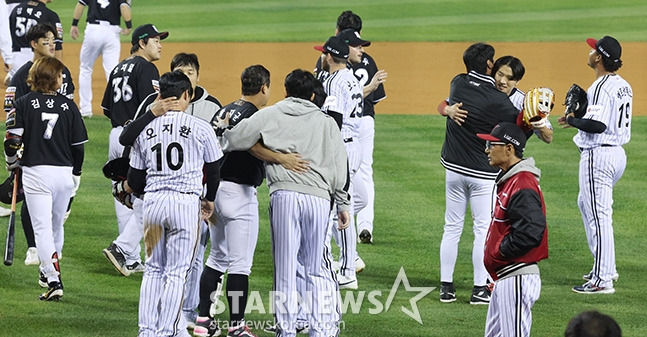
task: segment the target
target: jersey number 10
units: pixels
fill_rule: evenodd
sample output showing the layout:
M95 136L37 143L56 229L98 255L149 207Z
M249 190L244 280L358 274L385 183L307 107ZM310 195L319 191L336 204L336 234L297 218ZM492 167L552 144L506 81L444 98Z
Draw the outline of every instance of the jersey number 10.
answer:
M165 161L167 165L171 170L176 171L182 167L183 163L183 150L182 145L176 142L172 142L167 146L165 153ZM161 143L157 143L150 149L155 153L156 161L156 171L162 171L163 160L162 145ZM177 157L177 162L173 162L173 157ZM174 151L177 156L174 156Z

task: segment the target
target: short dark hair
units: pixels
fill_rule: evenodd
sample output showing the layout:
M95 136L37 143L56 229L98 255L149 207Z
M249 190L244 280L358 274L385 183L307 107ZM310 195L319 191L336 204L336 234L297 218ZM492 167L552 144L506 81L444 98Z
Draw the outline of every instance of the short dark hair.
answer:
M286 91L287 97L294 97L303 99L310 100L313 94L315 87L317 81L313 74L308 71L300 69L295 69L287 75L285 79L284 84Z
M43 93L55 91L58 89L58 76L62 73L64 66L62 62L54 57L46 56L36 60L30 69L28 74L27 81L33 91L41 92Z
M327 97L327 93L326 93L322 83L318 80L315 82L314 91L313 89L314 96L312 100L312 102L320 108L323 106Z
M270 82L270 72L264 66L260 65L252 65L243 70L241 74L241 87L242 95L254 95L259 93L263 85L267 85L269 88Z
M521 60L513 56L504 56L497 59L494 63L492 70L492 75L494 76L501 66L506 65L510 67L512 71L512 80L516 81L520 81L523 77L525 73L525 68L522 63Z
M147 45L149 38L147 35L146 37L139 39L139 40L136 44L132 45L131 49L130 50L130 54L134 54L136 52L141 48L139 44L139 41L143 41L144 45Z
M564 334L565 337L621 337L622 335L620 327L613 318L597 311L585 311L572 318L568 324Z
M57 30L49 23L40 23L30 27L25 36L28 43L32 41L37 41L41 38L46 38L48 32L51 32L56 39L57 35Z
M184 92L188 90L189 97L192 97L193 93L193 89L191 83L189 79L185 74L180 71L173 71L165 73L161 76L159 81L160 93L161 98L175 97L180 98Z
M170 65L171 71L178 67L182 67L187 66L194 67L198 73L200 67L197 55L193 53L177 53L173 58Z
M620 59L616 62L613 60L602 55L601 54L602 62L603 66L606 71L611 72L615 72L619 69L620 69L622 65L622 61Z
M362 26L362 22L361 18L350 10L342 12L339 16L337 20L337 27L340 32L346 29L350 28L356 31L361 33Z
M463 55L463 60L466 67L467 71L474 71L481 74L487 74L487 60L493 61L495 50L493 46L486 44L482 42L478 42L473 44L466 49Z

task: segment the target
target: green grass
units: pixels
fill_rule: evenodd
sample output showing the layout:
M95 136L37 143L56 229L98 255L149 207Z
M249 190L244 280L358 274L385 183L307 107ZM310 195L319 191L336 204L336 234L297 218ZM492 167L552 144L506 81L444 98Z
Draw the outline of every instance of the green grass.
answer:
M647 34L647 5L636 0L604 1L564 0L526 1L493 0L489 1L463 0L363 0L350 2L341 0L320 1L284 0L265 1L261 0L218 0L166 0L144 1L133 1L132 9L134 26L152 22L160 29L171 31L169 41L184 41L199 42L224 41L247 42L253 41L270 42L283 42L324 41L334 30L337 16L344 10L350 9L362 16L367 38L378 41L580 41L584 38L595 36L612 35L622 41L645 41ZM48 5L59 14L64 26L66 42L73 41L68 37L71 18L75 2L58 0Z
M550 258L540 263L543 284L541 297L533 309L533 336L561 336L569 318L583 310L596 309L614 316L624 330L624 336L646 336L647 329L642 316L647 309L644 292L644 257L640 247L644 247L644 203L647 184L642 176L647 158L647 117L634 117L632 141L625 147L628 157L627 171L615 188L614 219L618 268L620 277L615 295L589 296L572 293L569 288L582 282L581 275L588 271L592 262L576 202L579 155L572 141L573 129L556 129L554 142L548 146L533 138L528 144L526 154L535 158L543 173L541 184L546 199L550 237ZM65 296L59 303L43 303L38 300L37 267L22 264L26 245L19 226L16 241L16 258L13 266L0 268L0 336L28 335L33 336L132 336L137 333L137 317L140 275L121 277L100 253L118 235L108 181L100 175L100 168L106 159L109 122L103 117L96 116L86 122L91 139L87 146L82 184L66 227L66 242L61 266L65 285ZM358 249L368 268L359 276L360 290L381 290L380 302L384 303L400 268L404 267L412 287L436 287L439 282L439 245L442 234L444 205L444 170L439 163L439 155L444 137L444 119L438 116L379 115L376 121L375 171L376 199L375 244L370 246L359 244ZM368 313L373 306L366 301L358 314L345 314L343 336L370 336L385 335L416 336L482 336L487 308L468 305L472 285L471 248L471 226L467 225L459 247L459 258L455 273L458 301L451 304L440 304L436 290L418 302L423 325L417 323L402 312L400 307L410 308L409 299L414 295L400 286L389 311L376 315ZM272 282L272 268L267 215L267 188L263 185L259 190L261 224L250 287L260 292L265 301ZM246 316L249 321L266 321L272 316L255 311ZM261 337L270 335L256 331ZM4 227L0 239L4 240Z

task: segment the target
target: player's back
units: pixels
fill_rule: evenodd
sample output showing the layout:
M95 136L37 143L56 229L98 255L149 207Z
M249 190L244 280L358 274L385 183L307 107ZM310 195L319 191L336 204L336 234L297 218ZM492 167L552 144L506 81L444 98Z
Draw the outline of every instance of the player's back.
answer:
M328 96L322 110L327 111L334 111L342 114L342 126L341 131L343 139L358 137L359 133L359 120L362 116L363 108L363 93L358 81L352 73L350 69L344 68L335 72L328 77L323 84L324 89Z
M588 119L593 119L601 122L606 125L606 130L601 133L590 133L579 130L574 140L578 147L586 148L590 148L603 145L612 145L614 146L623 145L629 142L631 135L631 127L633 103L633 93L631 85L617 73L613 75L606 75L599 78L590 86L587 92L588 100L587 112L583 118Z
M73 162L70 146L81 144L87 141L87 132L77 107L73 101L58 93L54 94L45 94L38 92L31 92L16 100L15 115L7 118L7 128L25 128L22 136L25 147L21 162L25 166L47 165L58 166L72 166Z
M170 111L149 123L136 139L131 156L131 166L138 169L145 169L147 173L145 192L168 190L183 193L194 193L200 195L202 191L203 166L205 162L212 162L223 156L211 125L206 121L179 111ZM214 157L214 153L219 155Z
M31 88L27 82L28 74L34 62L30 61L26 63L19 69L15 73L11 80L10 85L7 89L7 93L11 91L15 92L15 100L31 92ZM73 100L75 88L71 74L68 68L64 66L63 71L63 82L61 86L57 91L68 98Z
M159 74L157 68L154 64L139 56L131 56L119 63L112 71L102 101L102 106L104 113L111 121L113 127L122 126L128 121L133 119L139 106L148 95L159 90Z
M85 1L88 6L87 22L99 24L99 21L108 21L110 25L114 25L119 26L121 14L120 7L123 4L127 4L131 1L123 0L87 0Z
M12 45L13 51L18 51L22 48L30 48L29 42L26 39L26 34L30 28L42 22L47 22L57 29L57 33L54 41L57 45L57 50L60 50L60 45L62 42L62 26L59 18L57 14L51 10L43 3L39 1L25 1L14 8L9 19L10 29L12 37Z

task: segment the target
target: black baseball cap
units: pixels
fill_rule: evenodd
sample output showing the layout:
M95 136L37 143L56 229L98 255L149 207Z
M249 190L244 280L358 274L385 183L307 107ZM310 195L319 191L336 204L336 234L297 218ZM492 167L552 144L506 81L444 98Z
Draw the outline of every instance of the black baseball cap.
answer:
M153 24L146 24L138 27L134 30L132 34L131 41L132 45L138 44L139 40L146 38L153 38L159 36L161 41L169 36L169 32L159 32Z
M594 49L603 56L616 62L620 61L622 50L620 43L614 38L610 36L604 36L602 39L596 40L592 38L588 38L586 41L589 46Z
M362 40L359 33L353 29L346 29L341 32L340 32L338 36L343 40L350 46L356 47L357 46L370 46L371 42L370 41Z
M493 128L489 134L484 134L480 133L476 136L483 140L501 142L508 144L511 144L519 151L523 152L525 148L527 138L525 134L521 129L521 128L514 123L505 122L501 122Z
M334 56L339 58L348 59L349 53L349 47L347 43L342 39L338 36L331 36L326 42L323 46L315 46L314 49L318 50L324 53L329 53Z

